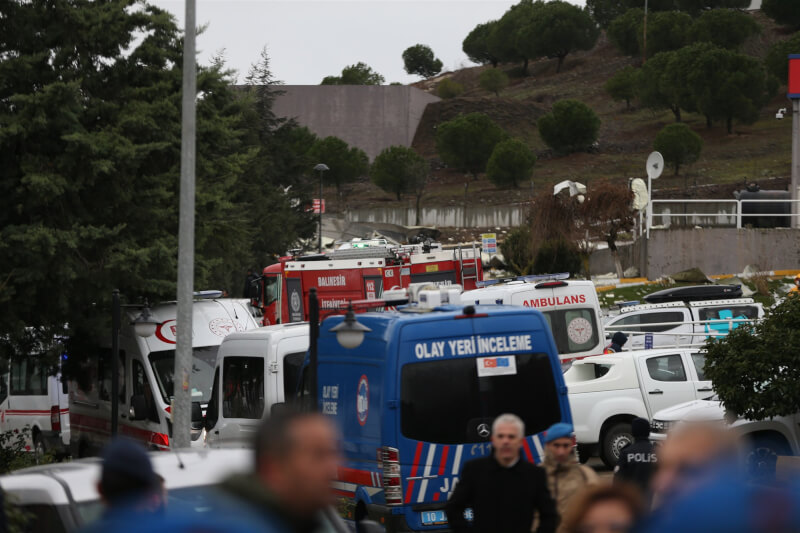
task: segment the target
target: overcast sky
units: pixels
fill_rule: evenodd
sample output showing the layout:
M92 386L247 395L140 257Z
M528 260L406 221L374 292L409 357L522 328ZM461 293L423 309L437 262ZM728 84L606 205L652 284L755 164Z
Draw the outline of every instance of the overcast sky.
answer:
M479 23L498 18L515 2L507 0L350 0L298 0L284 1L262 0L197 0L197 25L208 24L206 32L198 37L197 45L201 64L208 64L211 56L224 48L228 64L239 72L239 80L243 79L250 65L256 61L263 46L268 46L274 76L288 84L318 84L327 75L338 75L344 66L363 61L383 75L387 82L409 83L420 78L404 73L401 55L406 48L417 43L428 44L444 64L445 70L453 70L471 64L461 50L461 44L465 36ZM184 26L184 0L152 0L149 2L175 14L180 28ZM582 6L586 0L569 0Z

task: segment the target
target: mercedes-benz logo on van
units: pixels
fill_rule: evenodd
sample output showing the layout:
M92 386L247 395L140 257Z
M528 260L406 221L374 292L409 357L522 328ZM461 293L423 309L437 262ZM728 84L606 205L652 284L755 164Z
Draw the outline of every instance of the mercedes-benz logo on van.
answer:
M489 425L485 423L482 423L477 426L477 431L478 435L482 438L486 438L490 436L491 432Z

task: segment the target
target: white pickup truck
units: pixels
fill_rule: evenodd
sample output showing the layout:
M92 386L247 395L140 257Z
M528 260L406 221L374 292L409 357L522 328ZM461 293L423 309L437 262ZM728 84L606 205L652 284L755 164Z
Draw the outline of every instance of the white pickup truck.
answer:
M650 420L655 412L687 401L707 398L713 395L711 383L704 376L705 355L693 349L669 349L634 351L598 356L576 361L564 375L580 454L582 461L593 455L598 455L609 468L616 464L620 450L633 441L630 422L637 417Z

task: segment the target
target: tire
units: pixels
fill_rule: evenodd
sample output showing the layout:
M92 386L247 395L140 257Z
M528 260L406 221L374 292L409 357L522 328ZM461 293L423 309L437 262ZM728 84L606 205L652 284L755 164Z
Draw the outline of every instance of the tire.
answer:
M774 479L775 475L777 459L779 455L792 455L791 450L786 442L783 438L771 435L766 435L762 436L755 436L752 440L752 446L746 456L745 460L748 476L757 481L769 481Z
M630 423L618 423L610 427L605 433L601 445L600 458L607 467L613 469L617 464L621 450L628 445L634 442Z

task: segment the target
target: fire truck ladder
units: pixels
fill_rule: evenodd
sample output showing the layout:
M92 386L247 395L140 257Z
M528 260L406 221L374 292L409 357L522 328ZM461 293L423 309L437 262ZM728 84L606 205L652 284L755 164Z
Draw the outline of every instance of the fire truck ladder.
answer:
M472 250L472 257L473 261L472 266L467 266L465 269L464 262L464 256L463 249L461 245L458 246L458 257L461 280L461 285L464 286L466 281L472 279L477 283L479 278L478 275L478 266L481 256L479 247L476 247L474 240L471 244Z

